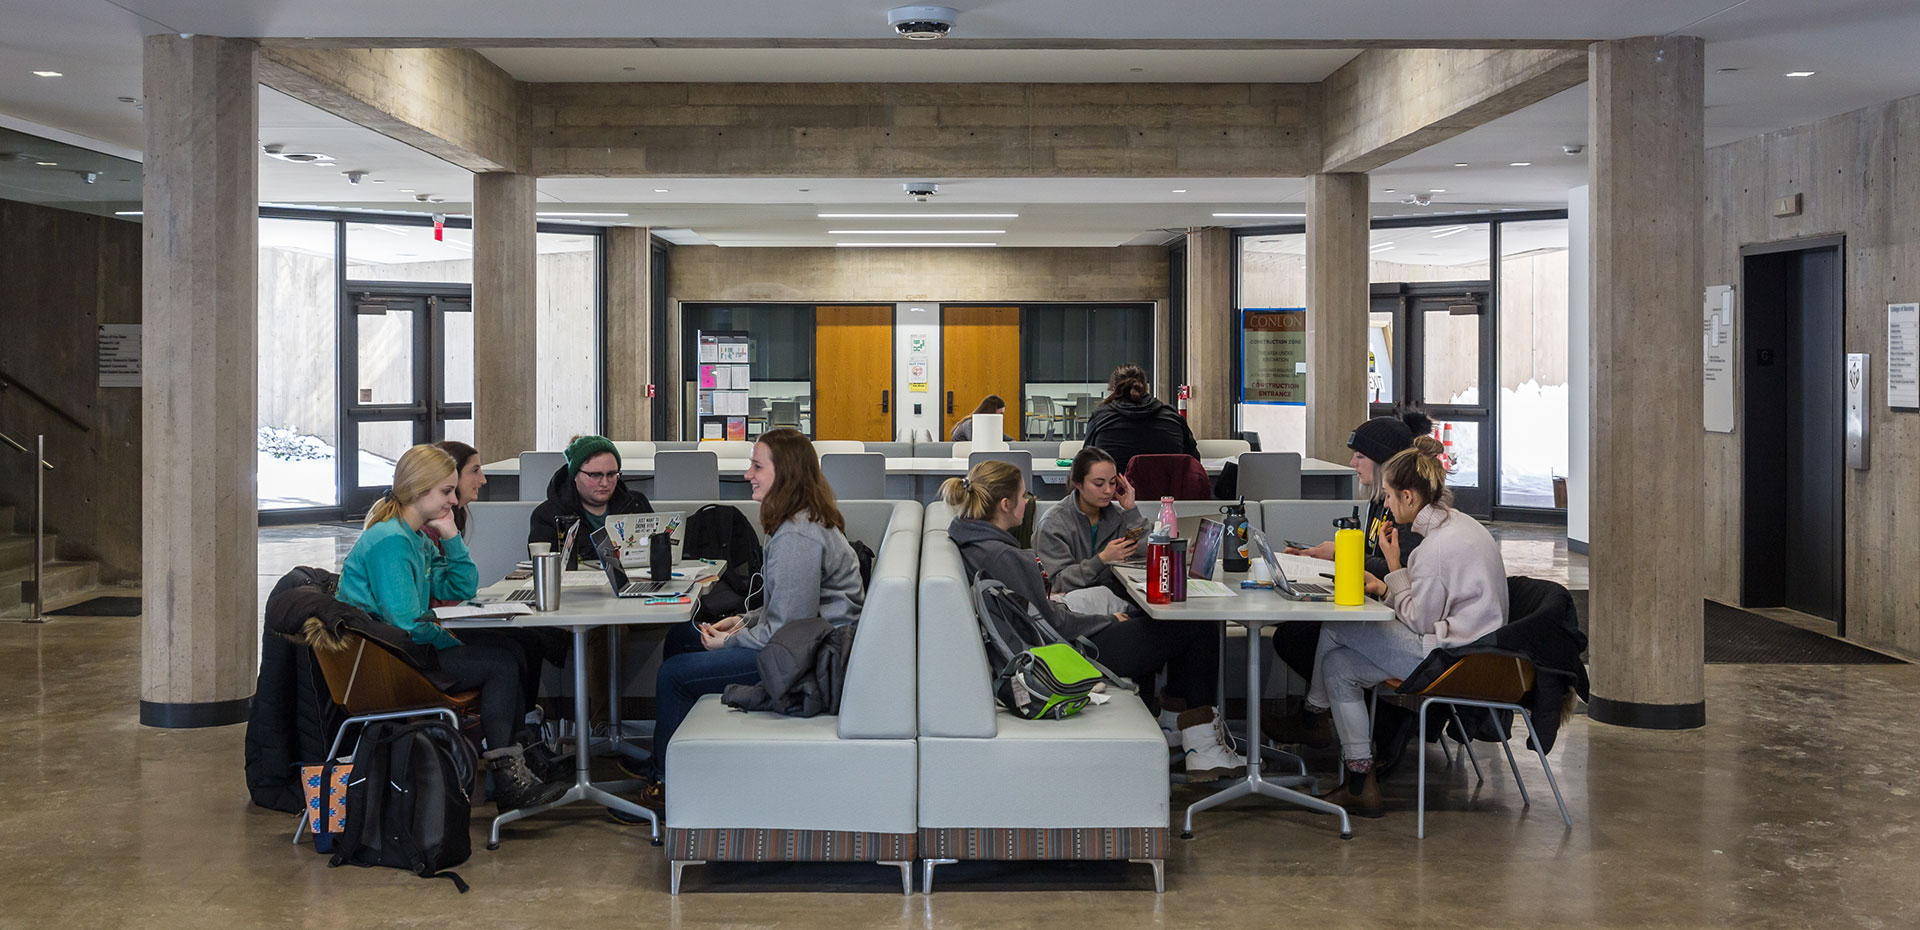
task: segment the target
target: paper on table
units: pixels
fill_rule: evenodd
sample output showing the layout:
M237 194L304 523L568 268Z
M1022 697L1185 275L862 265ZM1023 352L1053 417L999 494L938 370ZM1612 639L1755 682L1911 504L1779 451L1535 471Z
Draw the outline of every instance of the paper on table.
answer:
M604 571L576 571L562 573L562 589L579 588L608 587L609 583Z
M1237 592L1217 581L1202 579L1188 579L1186 593L1189 598L1196 597L1230 597L1237 596Z
M432 608L437 620L446 620L484 618L501 618L534 613L530 605L514 602L503 602L494 604L478 605L466 604Z

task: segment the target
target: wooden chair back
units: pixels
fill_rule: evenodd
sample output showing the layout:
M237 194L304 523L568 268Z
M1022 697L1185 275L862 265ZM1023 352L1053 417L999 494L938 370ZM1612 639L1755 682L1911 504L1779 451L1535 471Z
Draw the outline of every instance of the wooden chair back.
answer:
M357 715L420 707L449 707L458 712L469 712L478 704L478 691L450 694L439 691L422 673L363 636L349 631L342 634L349 646L340 652L316 647L314 653L333 700L353 715Z
M1466 655L1446 669L1426 688L1418 692L1419 696L1454 697L1516 704L1532 687L1536 675L1534 665L1524 658L1486 653Z

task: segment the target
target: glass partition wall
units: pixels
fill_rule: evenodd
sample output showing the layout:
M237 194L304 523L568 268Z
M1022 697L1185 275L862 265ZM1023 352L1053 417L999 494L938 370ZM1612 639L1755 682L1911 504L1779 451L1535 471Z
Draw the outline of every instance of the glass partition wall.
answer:
M1369 273L1372 301L1366 363L1372 416L1418 407L1432 415L1453 469L1452 483L1478 512L1512 518L1552 518L1556 507L1555 482L1567 471L1567 230L1564 210L1526 213L1375 220L1371 231ZM1236 306L1243 308L1305 308L1305 237L1302 225L1236 231ZM1241 403L1237 409L1239 428L1259 431L1264 449L1305 450L1304 407Z
M357 516L390 484L397 457L413 444L448 439L473 442L474 347L472 234L470 221L451 217L437 240L428 217L268 208L260 220L259 506L267 523ZM538 237L536 309L539 320L536 435L539 449L561 449L574 434L599 431L599 357L602 293L600 230L542 223ZM516 456L516 450L480 450L488 461Z

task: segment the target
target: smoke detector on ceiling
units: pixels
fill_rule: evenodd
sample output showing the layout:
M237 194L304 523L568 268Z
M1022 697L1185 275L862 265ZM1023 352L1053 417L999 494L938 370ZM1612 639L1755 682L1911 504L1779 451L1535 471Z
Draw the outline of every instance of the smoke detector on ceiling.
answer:
M333 160L331 156L321 153L303 152L288 152L283 145L275 143L263 146L263 153L270 157L287 162L306 164L329 162Z
M955 25L958 12L952 8L941 6L904 6L888 10L888 24L903 38L918 41L930 41L945 37Z
M926 202L932 197L938 194L938 184L931 182L905 182L902 186L906 194L918 202Z

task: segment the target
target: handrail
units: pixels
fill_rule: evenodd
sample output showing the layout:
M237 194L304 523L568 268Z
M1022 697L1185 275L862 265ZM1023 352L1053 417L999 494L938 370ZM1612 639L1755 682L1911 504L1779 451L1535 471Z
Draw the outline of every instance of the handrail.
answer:
M0 370L0 391L16 387L31 399L39 403L75 427L84 432L90 432L90 426L55 402L46 397L3 370ZM23 451L26 451L24 447L19 447L19 443L13 443Z
M31 454L34 451L29 449L23 444L2 432L0 432L0 440L11 446L19 452ZM43 469L49 471L54 470L54 466L42 458L40 463Z

